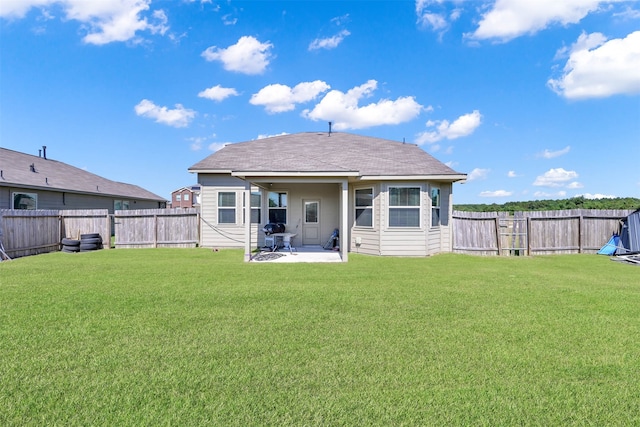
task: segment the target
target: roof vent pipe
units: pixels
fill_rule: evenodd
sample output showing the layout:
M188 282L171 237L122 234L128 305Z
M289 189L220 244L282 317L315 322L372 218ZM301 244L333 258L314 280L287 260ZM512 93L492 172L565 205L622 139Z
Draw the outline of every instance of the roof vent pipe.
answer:
M41 149L37 150L39 151L39 157L42 157L42 150Z
M329 126L329 136L331 135L332 127L332 122L328 122Z
M46 148L47 148L46 146L42 146L43 152L43 156L45 160L47 159L46 152Z

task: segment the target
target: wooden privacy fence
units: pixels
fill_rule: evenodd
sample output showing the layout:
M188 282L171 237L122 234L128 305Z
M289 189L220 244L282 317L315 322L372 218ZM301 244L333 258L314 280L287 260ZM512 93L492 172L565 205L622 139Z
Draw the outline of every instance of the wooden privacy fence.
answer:
M90 233L99 233L104 238L108 239L110 235L110 229L109 214L107 210L0 210L0 241L4 247L4 251L10 258L32 255L60 250L61 239L65 237L79 239L81 234Z
M115 232L115 248L146 248L169 247L196 247L199 243L199 215L197 209L193 208L185 209L176 208L170 209L122 210L114 213Z
M196 247L199 243L199 216L196 209L169 209L116 211L113 216L105 209L99 210L0 210L0 241L7 256L13 258L50 252L60 250L62 238L79 239L82 234L99 233L103 240L105 248L110 248L110 241L112 234L112 222L115 223L116 248L165 247Z
M614 232L619 232L621 220L630 214L633 210L571 210L516 212L512 215L506 212L473 212L453 211L453 252L460 253L487 255L529 255L587 253L596 253L609 239Z

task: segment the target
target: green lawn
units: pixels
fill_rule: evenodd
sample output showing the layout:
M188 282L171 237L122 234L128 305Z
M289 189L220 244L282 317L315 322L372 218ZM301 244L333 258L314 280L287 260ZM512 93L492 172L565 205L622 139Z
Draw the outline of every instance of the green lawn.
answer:
M75 426L175 425L268 426L462 425L477 426L529 425L552 426L581 425L608 426L640 425L640 267L611 262L608 257L593 255L499 258L441 255L428 258L383 258L351 254L346 264L294 264L242 263L242 251L212 251L204 249L144 250L107 250L77 254L55 253L0 262L0 426L48 425Z

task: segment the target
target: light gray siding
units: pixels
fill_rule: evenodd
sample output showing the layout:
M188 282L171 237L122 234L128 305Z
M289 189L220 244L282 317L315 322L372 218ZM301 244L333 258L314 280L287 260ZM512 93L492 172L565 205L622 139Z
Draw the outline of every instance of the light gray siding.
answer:
M357 253L372 255L381 255L380 242L381 218L380 210L381 202L380 183L374 183L360 184L352 186L350 190L349 207L349 223L352 224L351 231L351 239L349 251ZM368 188L373 188L373 227L359 227L355 225L355 189L365 189Z
M107 209L110 213L114 213L114 200L128 200L130 209L156 209L161 207L159 201L141 200L112 196L102 196L36 189L27 189L15 187L0 187L0 209L12 209L13 205L12 196L14 192L33 193L37 194L37 209L71 210L76 209Z
M380 233L381 237L380 239L381 255L396 256L423 256L427 255L426 235L430 219L430 200L426 183L406 182L400 182L396 183L386 183L382 185L382 190L380 200L381 228ZM403 228L389 227L388 217L389 207L389 187L414 186L420 187L421 191L421 203L420 208L421 222L421 226L417 228Z
M242 206L245 185L243 180L228 175L214 174L199 174L199 184L201 184L201 246L215 248L219 247L224 248L244 248L243 204ZM235 224L220 224L218 217L218 195L220 191L225 192L233 192L236 194L235 201Z
M429 211L427 241L427 254L430 255L445 252L451 252L452 244L451 216L452 208L452 183L432 183L431 185L440 188L441 201L440 212L441 225L438 227L431 227L431 201L429 198L428 209ZM428 195L430 198L430 191Z
M374 255L395 256L422 256L451 251L451 230L450 225L452 184L409 181L397 182L363 182L349 185L348 220L350 231L349 242L340 241L340 245L347 245L350 252ZM201 227L202 245L206 247L241 248L244 244L243 197L246 183L241 179L221 174L199 174L199 181L202 186L202 218ZM261 185L262 203L261 224L252 226L252 248L264 246L264 234L261 228L269 222L268 201L268 191L286 192L288 196L286 231L298 234L294 240L294 246L302 244L303 200L316 200L320 202L321 245L325 243L340 223L340 185L335 183L299 183L275 182ZM401 186L419 187L421 191L420 208L420 227L389 227L388 219L389 205L389 188ZM355 188L373 188L373 227L355 227ZM219 224L218 219L218 195L219 191L236 193L236 222L232 224ZM441 203L441 226L432 227L431 190L432 184L440 187Z

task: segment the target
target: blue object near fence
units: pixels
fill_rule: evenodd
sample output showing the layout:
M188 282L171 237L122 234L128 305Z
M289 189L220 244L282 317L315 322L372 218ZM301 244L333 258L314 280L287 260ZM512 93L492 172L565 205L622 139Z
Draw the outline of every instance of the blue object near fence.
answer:
M602 247L598 253L598 254L607 255L614 255L616 251L618 248L620 241L620 237L619 235L614 233L607 243Z

